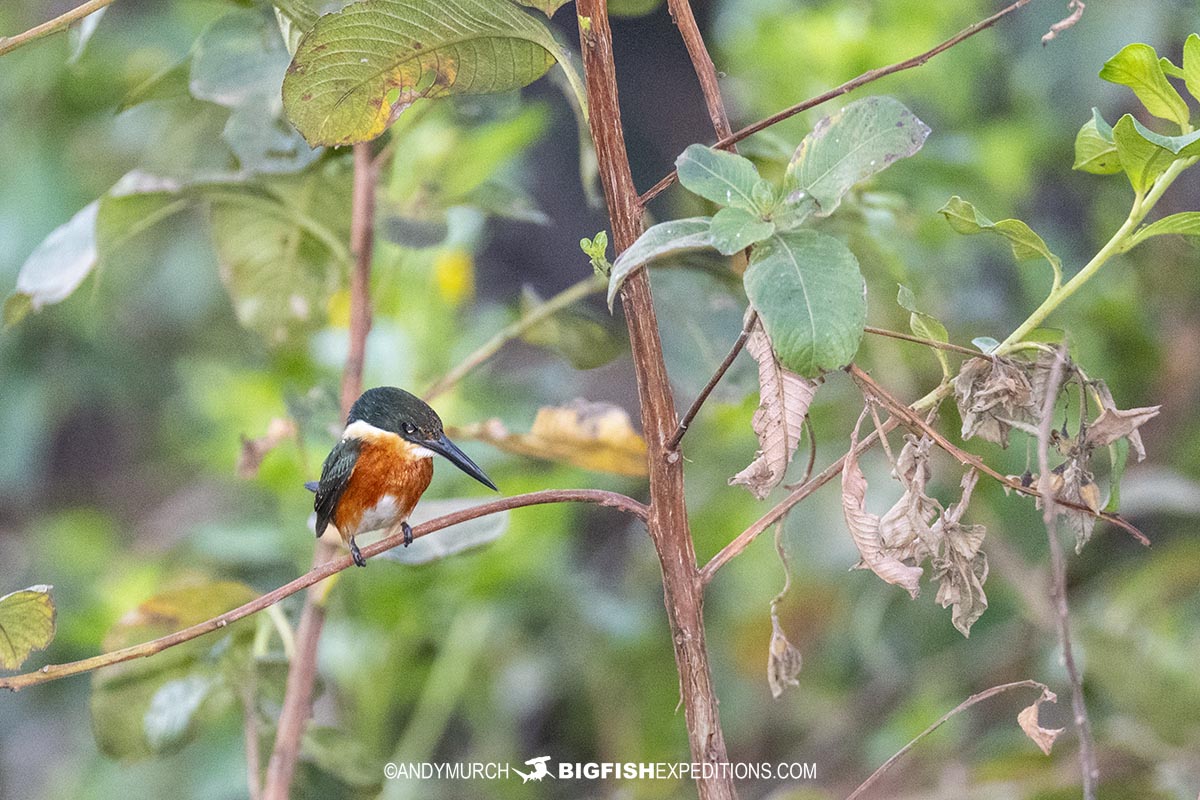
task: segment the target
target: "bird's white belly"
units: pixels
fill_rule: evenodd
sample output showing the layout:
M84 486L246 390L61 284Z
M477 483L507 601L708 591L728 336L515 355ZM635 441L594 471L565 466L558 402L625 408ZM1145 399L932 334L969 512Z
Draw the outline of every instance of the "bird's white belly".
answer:
M375 506L364 511L358 526L358 532L364 532L387 528L408 515L410 509L402 508L397 497L390 494L383 496Z

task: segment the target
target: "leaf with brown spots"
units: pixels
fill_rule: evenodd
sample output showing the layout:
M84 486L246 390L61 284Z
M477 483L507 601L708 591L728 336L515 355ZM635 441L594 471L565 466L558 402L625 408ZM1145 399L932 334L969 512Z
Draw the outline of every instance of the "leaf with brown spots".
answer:
M383 132L396 115L415 100L457 94L486 94L518 89L534 81L565 56L545 24L506 0L363 0L320 18L299 44L282 86L285 114L311 145L343 145L372 140Z

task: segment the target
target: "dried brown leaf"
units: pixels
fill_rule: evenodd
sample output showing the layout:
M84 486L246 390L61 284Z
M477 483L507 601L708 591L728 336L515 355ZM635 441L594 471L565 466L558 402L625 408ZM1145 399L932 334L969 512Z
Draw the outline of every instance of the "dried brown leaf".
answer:
M935 536L931 526L940 506L926 494L926 488L931 472L928 462L932 439L926 436L918 438L908 433L905 445L897 458L895 476L905 488L903 495L880 519L880 536L885 547L894 557L919 563L936 550Z
M269 422L267 430L263 436L253 439L242 438L242 446L235 472L240 478L249 479L256 477L266 455L284 441L297 436L297 426L293 420L286 418L274 418Z
M563 407L544 407L539 410L529 433L511 433L498 418L455 430L456 437L486 441L505 451L542 459L567 463L586 469L641 478L647 474L647 448L644 439L634 431L629 415L625 410L612 404L578 400Z
M756 320L746 341L746 349L758 363L760 394L760 403L752 418L752 426L761 444L755 458L745 469L729 479L729 485L745 485L757 499L762 500L783 480L787 468L801 439L804 421L815 392L822 381L806 379L783 368L774 354L770 341L760 321Z
M800 685L796 677L802 666L802 654L787 638L782 629L777 613L772 611L771 617L772 625L772 635L769 647L767 677L772 696L777 699L782 695L787 686L795 686Z
M842 479L842 502L845 519L853 541L862 559L860 566L868 568L887 583L902 586L914 599L919 593L919 581L924 571L919 567L904 563L885 549L880 530L880 517L865 510L865 495L867 483L854 452L857 445L857 425L851 439L850 451L843 462Z
M1028 420L1036 411L1034 404L1035 395L1030 379L1020 365L1003 358L972 358L963 365L953 384L956 400L962 419L962 438L969 439L976 436L1007 447L1011 420Z
M969 504L971 495L979 474L972 468L962 477L962 494L960 500L948 507L933 528L940 544L940 553L933 559L934 579L940 583L936 599L943 608L952 606L952 623L965 636L969 636L971 627L986 610L988 603L983 586L988 574L987 555L980 550L987 532L983 525L963 525L961 520Z
M1146 453L1138 428L1157 415L1161 406L1146 407L1123 410L1117 408L1111 392L1103 382L1097 381L1096 388L1101 400L1103 408L1100 416L1088 426L1083 447L1092 448L1106 446L1123 437L1128 438L1131 447L1137 455L1139 463L1145 459Z
M1044 702L1057 703L1057 696L1048 689L1044 688L1041 696L1033 703L1018 714L1018 723L1024 732L1042 751L1046 755L1050 755L1052 747L1057 737L1063 733L1065 729L1049 729L1039 726L1039 715L1040 705Z

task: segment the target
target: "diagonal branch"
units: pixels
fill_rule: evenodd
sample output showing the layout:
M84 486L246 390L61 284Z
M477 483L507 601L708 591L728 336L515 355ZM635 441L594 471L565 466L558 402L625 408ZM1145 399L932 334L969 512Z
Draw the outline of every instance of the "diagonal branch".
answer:
M0 36L0 57L23 45L65 29L73 23L102 9L111 4L115 0L89 0L55 18L34 27L21 33L8 37Z
M987 18L969 26L950 38L923 53L887 66L870 70L828 91L784 109L766 118L719 139L712 147L719 149L727 149L751 135L809 109L894 73L921 66L934 57L976 34L994 25L1004 17L1028 4L1031 0L1018 0ZM672 171L641 196L640 202L644 205L673 184L677 179L677 172Z
M237 608L182 630L148 642L66 664L45 666L33 672L7 677L0 677L0 688L15 691L67 677L82 674L115 664L149 656L220 629L238 620L273 606L285 598L304 590L353 565L352 557L344 555L324 562L292 581ZM615 508L643 520L648 518L649 512L645 505L629 497L613 492L588 489L546 490L503 498L451 513L413 527L412 534L415 539L463 522L514 509L536 505L567 502L590 503ZM398 532L362 548L363 557L370 558L403 544L404 532Z
M757 312L752 310L748 316L742 330L724 359L688 409L679 423L675 433L665 446L668 451L674 451L678 449L680 443L688 428L711 393L732 365L736 358L744 347L757 319Z
M1023 485L1021 481L1003 475L989 466L979 457L956 446L909 407L905 405L879 384L857 365L851 364L846 369L863 390L875 398L901 423L910 429L927 435L943 450L964 465L972 467L1016 492L1045 500L1047 496L1040 488ZM1143 545L1150 545L1149 539L1131 523L1119 515L1111 512L1095 511L1085 505L1059 497L1053 497L1053 503L1108 521L1124 529Z

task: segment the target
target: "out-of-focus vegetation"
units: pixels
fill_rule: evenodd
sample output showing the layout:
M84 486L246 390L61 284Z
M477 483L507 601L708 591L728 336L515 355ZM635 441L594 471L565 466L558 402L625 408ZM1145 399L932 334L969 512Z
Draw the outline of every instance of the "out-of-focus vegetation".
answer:
M167 632L280 585L309 567L308 492L337 428L336 393L347 336L346 252L350 181L344 152L311 152L281 118L277 97L288 55L273 15L245 3L116 1L77 55L62 35L0 58L0 288L6 296L21 265L47 235L132 173L173 181L111 195L99 209L96 268L77 292L0 332L0 595L36 584L54 585L58 634L27 666L71 660ZM641 526L610 510L547 506L512 512L494 543L421 566L378 560L337 580L322 644L315 726L305 740L296 797L682 796L693 788L670 780L574 785L383 781L385 761L684 761L688 753L656 559ZM1075 133L1098 106L1109 120L1140 109L1131 93L1096 78L1103 62L1129 42L1144 41L1175 60L1200 15L1189 1L1091 3L1080 23L1043 48L1038 40L1066 5L1039 0L987 33L867 90L899 98L933 129L924 148L848 198L822 229L849 240L866 276L869 324L907 331L909 313L894 302L899 282L963 344L983 335L1002 339L1046 294L1046 270L1013 264L1005 245L956 235L936 211L958 193L992 218L1019 217L1040 233L1073 273L1125 218L1131 190L1122 180L1071 171ZM1046 588L1046 536L1033 503L981 482L969 516L988 527L989 607L964 640L929 590L917 600L861 571L832 486L791 513L783 537L794 571L779 621L805 657L799 683L774 700L766 679L771 604L784 575L770 542L760 540L713 579L705 610L723 724L733 760L817 762L817 782L744 784L744 797L839 798L928 724L975 690L1032 677L1067 695ZM1200 792L1200 547L1192 534L1200 509L1200 274L1194 238L1160 237L1119 258L1048 322L1071 331L1072 356L1126 407L1164 404L1143 432L1150 458L1126 471L1121 507L1155 542L1145 550L1108 525L1070 563L1072 619L1109 798L1189 798ZM423 390L527 307L592 273L575 243L606 225L579 188L574 116L562 92L541 85L516 93L414 106L388 135L395 153L382 177L366 382ZM286 667L285 621L263 615L149 660L0 697L0 797L244 796L244 690L268 750ZM929 4L903 0L797 3L726 0L698 9L737 127L883 64L920 52L994 9L990 3ZM540 409L583 397L637 408L626 343L598 295L500 354L434 403L447 422L464 430L530 432ZM897 767L879 797L1077 797L1073 734L1044 758L1013 723L1030 698L1002 696L951 721ZM646 189L689 143L713 139L675 30L664 8L614 22L634 177ZM727 479L754 458L755 365L743 354L685 438L688 497L699 558L705 560L767 509ZM717 259L652 275L664 344L681 406L700 389L742 326L741 284ZM581 485L643 495L643 479L516 455L480 442L467 447L507 494ZM906 401L938 383L940 366L922 347L868 337L857 360ZM811 407L821 467L841 455L860 405L857 389L835 373ZM838 101L754 136L740 150L777 179L797 143ZM235 475L244 439L263 436L279 418L296 423L248 480ZM0 4L0 32L24 30L48 15L42 3ZM1200 208L1200 184L1189 174L1160 203L1161 214ZM712 212L678 189L651 206L664 219ZM969 442L1003 473L1021 474L1028 452ZM469 479L440 465L429 500L474 494ZM886 508L887 463L875 453L862 463ZM931 487L947 504L957 497L957 472ZM1042 721L1071 728L1067 702ZM129 220L162 220L129 236ZM299 596L281 606L294 625Z

